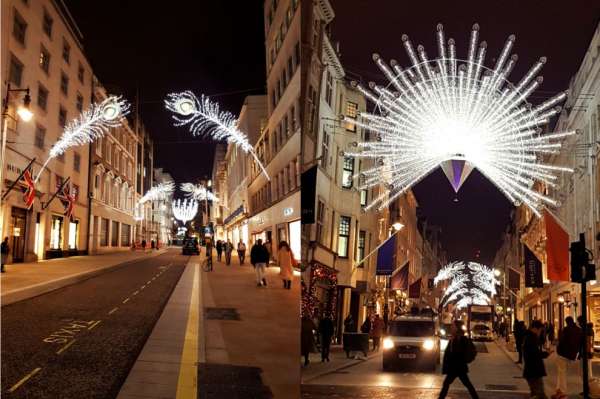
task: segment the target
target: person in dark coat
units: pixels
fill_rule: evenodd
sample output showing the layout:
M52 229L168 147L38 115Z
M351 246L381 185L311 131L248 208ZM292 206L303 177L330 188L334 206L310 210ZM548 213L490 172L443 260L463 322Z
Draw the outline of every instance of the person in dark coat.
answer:
M348 314L344 321L344 332L347 333L352 333L356 332L356 328L354 318L353 320L352 314Z
M222 257L223 247L223 242L220 240L218 240L216 244L217 257L218 261L221 261Z
M255 269L257 281L257 286L267 286L267 283L265 275L265 269L268 265L269 255L267 250L262 243L262 239L258 239L256 243L252 247L250 253L250 257L251 263Z
M442 369L442 373L446 375L439 397L441 399L445 398L448 392L450 386L457 377L468 390L472 398L478 399L478 395L468 376L468 364L466 358L468 350L474 350L473 344L471 340L465 336L462 327L462 322L457 320L452 325L452 337L448 344L444 353Z
M553 397L558 398L566 397L567 392L567 373L569 364L574 364L580 349L583 336L582 331L575 323L572 317L570 316L565 319L566 325L560 332L556 350L557 354L556 360L557 370L557 384L556 391Z
M371 331L371 325L372 325L370 317L367 317L361 326L360 331L361 329L361 333L365 334L369 334Z
M5 237L0 246L0 250L1 264L0 272L4 273L5 271L5 265L7 261L9 253L9 238Z
M144 238L141 243L142 248L145 252L146 245L146 241Z
M304 366L308 366L310 362L309 357L310 352L314 351L314 340L313 331L316 330L316 327L309 315L303 315L301 321L301 353L304 358Z
M541 350L540 340L540 336L543 330L543 323L539 320L533 320L529 329L524 333L523 348L523 361L524 359L523 376L529 385L531 397L543 399L548 398L545 394L543 378L547 375L544 364L544 359L548 357L551 352Z
M584 328L583 322L583 318L584 317L580 316L577 318L577 322L582 332L582 341L580 345L579 355L579 359L583 359L583 351L586 350L587 351L588 373L588 377L590 380L593 378L592 369L593 348L594 336L593 323L587 323L587 328Z
M523 360L523 352L522 348L524 337L526 330L524 321L518 321L516 324L514 331L516 349L519 355L518 361L515 363L520 364L521 364Z
M330 361L329 356L331 342L334 332L334 327L332 319L326 315L321 318L319 322L318 330L320 335L321 349L321 361L323 362L327 361L328 362Z

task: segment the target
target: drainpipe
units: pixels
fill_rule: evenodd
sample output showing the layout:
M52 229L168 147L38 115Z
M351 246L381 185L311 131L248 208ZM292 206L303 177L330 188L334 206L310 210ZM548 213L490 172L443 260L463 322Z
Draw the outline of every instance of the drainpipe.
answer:
M93 154L92 147L92 142L88 146L88 185L87 189L88 211L87 237L86 242L86 246L85 253L90 256L90 242L93 237L91 233L92 211L92 189L91 191L92 183L92 158ZM93 105L94 99L94 85L95 81L92 73L90 100Z

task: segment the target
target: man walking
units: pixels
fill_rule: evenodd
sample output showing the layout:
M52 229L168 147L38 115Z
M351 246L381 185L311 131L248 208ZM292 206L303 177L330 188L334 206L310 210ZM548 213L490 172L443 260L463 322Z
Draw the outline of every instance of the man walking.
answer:
M526 330L524 321L517 321L515 325L514 333L516 349L519 355L518 359L517 364L521 364L523 360L523 349L522 351L524 337Z
M218 261L221 261L222 257L223 246L223 242L220 240L218 240L216 244L216 248Z
M226 265L228 265L229 266L231 262L231 256L233 249L233 245L229 239L224 245L225 259Z
M263 245L261 239L258 239L251 249L250 258L251 256L251 262L255 269L257 281L257 286L267 286L267 282L265 276L265 270L269 257L268 251Z
M567 371L569 365L575 363L582 341L582 331L575 323L572 317L570 316L565 319L566 325L560 332L556 351L557 353L556 361L557 369L557 383L555 395L552 395L552 399L560 399L567 398Z
M239 241L237 248L238 257L239 259L240 265L244 264L246 250L246 246L244 242L243 241Z
M4 273L5 271L5 265L7 261L9 253L9 246L8 241L9 241L8 237L5 237L0 246L0 255L1 261L0 272Z
M448 392L450 386L455 379L459 378L470 394L473 399L479 399L478 395L468 376L468 365L476 356L477 351L472 341L464 335L461 321L456 320L452 325L452 337L448 344L444 353L442 373L446 374L441 391L439 395L439 399L445 398Z
M543 377L547 376L543 359L547 358L551 352L542 351L540 343L540 336L544 327L540 320L535 320L531 322L530 328L524 333L523 348L523 359L524 361L523 376L526 379L530 389L530 396L540 399L546 399Z
M321 344L321 361L323 362L327 361L328 362L330 361L329 356L331 341L332 337L334 333L334 327L332 319L328 315L324 315L320 320L318 329L320 334Z

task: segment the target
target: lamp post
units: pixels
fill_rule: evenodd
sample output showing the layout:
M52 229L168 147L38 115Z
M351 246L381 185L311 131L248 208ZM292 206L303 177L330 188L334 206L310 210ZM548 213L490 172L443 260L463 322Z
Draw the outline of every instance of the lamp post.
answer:
M1 137L0 160L0 198L4 188L4 178L5 158L7 138L8 122L9 117L15 121L18 120L9 115L8 108L11 93L25 93L22 105L18 107L17 112L20 119L26 122L30 121L34 115L29 108L31 102L31 98L29 94L29 88L25 89L11 89L10 82L7 86L6 96L3 101L2 108L2 124ZM3 213L4 208L1 198L0 201L0 237L2 237L3 227L3 220L4 222Z

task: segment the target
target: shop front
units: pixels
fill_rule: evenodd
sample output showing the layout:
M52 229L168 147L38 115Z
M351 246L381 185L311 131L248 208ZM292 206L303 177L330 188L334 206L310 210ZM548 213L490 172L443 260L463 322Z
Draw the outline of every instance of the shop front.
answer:
M13 263L19 263L24 261L25 257L25 238L27 234L27 209L12 206L11 211L11 215L9 231L9 242Z

